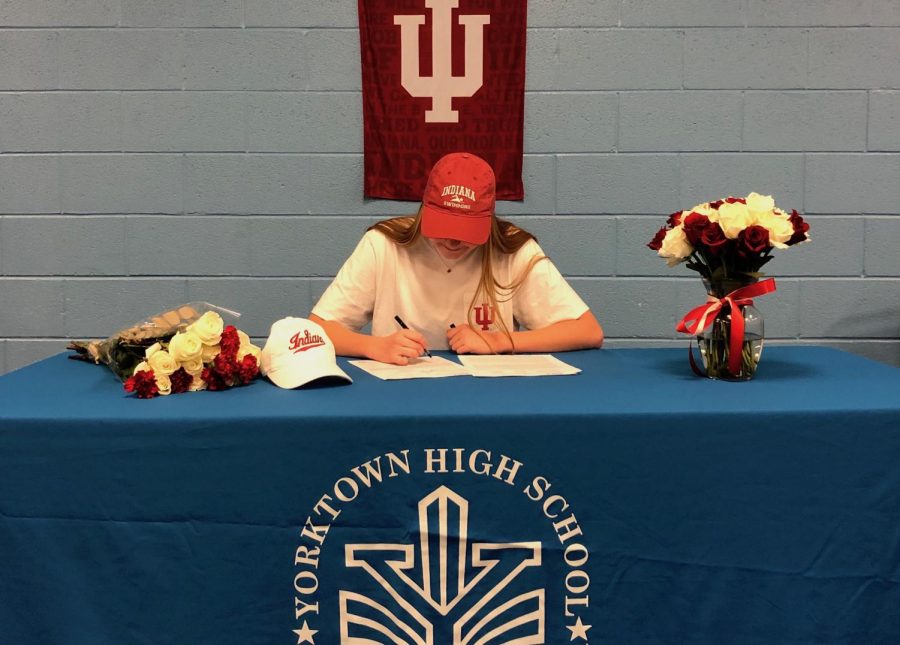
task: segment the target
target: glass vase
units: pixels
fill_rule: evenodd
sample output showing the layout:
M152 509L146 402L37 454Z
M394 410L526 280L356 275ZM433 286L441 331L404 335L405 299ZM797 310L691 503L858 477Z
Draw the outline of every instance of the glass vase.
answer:
M741 346L741 356L738 369L734 374L729 367L731 332L733 312L726 304L711 324L697 336L698 343L707 376L712 379L732 381L749 381L755 374L761 355L764 343L764 320L759 310L754 305L745 305L741 311L744 323L744 334ZM703 282L709 296L719 299L739 288L753 283L753 281L725 280L711 281L704 278Z

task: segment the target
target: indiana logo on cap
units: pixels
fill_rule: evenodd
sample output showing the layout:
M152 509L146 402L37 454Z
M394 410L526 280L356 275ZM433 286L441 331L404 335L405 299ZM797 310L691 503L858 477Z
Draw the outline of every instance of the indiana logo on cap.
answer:
M306 328L302 333L299 331L290 338L289 349L294 353L304 351L325 345L325 341L322 335L315 333L311 333L310 329Z
M448 154L437 161L430 172L423 197L421 221L421 231L424 237L454 239L477 245L484 244L490 237L496 194L496 182L493 170L487 162L474 154L462 152Z
M273 323L261 357L261 370L275 385L287 389L297 388L320 379L331 378L342 381L352 383L352 379L337 365L334 345L322 327L313 321L303 318L287 317Z

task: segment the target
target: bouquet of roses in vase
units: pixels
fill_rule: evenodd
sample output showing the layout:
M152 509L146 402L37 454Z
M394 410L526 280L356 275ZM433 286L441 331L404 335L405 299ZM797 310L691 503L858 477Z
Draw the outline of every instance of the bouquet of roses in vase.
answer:
M694 208L673 213L647 246L666 259L669 267L682 263L700 274L709 295L708 302L692 310L676 326L677 331L697 335L707 377L731 380L747 380L753 376L761 354L763 341L762 318L751 299L775 291L775 282L771 278L760 281L763 274L759 271L771 258L771 252L776 248L783 249L808 240L809 226L794 209L790 214L776 207L772 197L751 193L745 198L730 197L720 200L698 204ZM702 374L697 367L691 354L691 365L697 373Z
M158 395L204 390L220 390L248 383L259 374L260 348L252 343L247 335L225 320L236 320L241 314L203 302L191 302L155 315L124 329L101 341L76 341L67 346L78 353L71 358L107 365L124 383L125 391L134 393L138 398L152 398Z

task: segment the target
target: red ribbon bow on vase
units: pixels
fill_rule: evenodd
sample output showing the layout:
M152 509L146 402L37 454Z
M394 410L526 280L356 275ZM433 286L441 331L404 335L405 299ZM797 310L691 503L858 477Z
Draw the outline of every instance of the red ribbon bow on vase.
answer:
M765 295L776 290L775 279L769 278L760 282L736 289L721 298L710 297L707 303L689 311L675 327L678 332L698 335L710 326L724 307L728 306L732 312L729 343L728 371L736 377L741 369L741 350L744 339L744 324L743 307L754 304L752 298ZM689 348L690 364L695 373L701 376L706 376L698 368L693 356L692 348Z

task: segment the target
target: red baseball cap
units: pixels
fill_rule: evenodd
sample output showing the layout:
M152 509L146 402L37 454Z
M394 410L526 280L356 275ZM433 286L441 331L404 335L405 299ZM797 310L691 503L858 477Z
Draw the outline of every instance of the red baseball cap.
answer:
M451 153L438 160L431 171L424 191L421 224L421 232L425 237L454 239L477 245L486 243L491 233L491 218L494 212L496 187L495 175L490 165L478 156L468 153Z

